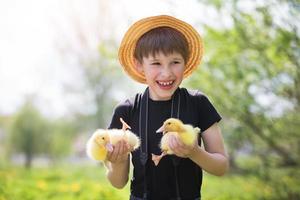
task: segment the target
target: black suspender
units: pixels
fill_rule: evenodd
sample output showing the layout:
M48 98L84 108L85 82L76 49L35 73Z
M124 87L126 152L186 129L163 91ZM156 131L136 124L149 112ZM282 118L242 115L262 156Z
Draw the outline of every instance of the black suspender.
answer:
M148 195L147 190L147 186L146 169L146 165L148 158L148 115L149 89L147 88L144 93L143 95L139 95L140 104L139 115L139 137L141 138L140 157L140 161L143 167L144 179L144 186L143 199L146 200Z
M146 164L148 159L148 113L149 95L149 89L147 88L143 94L139 94L138 101L139 99L139 134L138 132L140 139L141 137L140 157L140 161L143 167L144 179L144 185L143 200L147 200L148 195L147 188L146 168ZM178 118L179 120L180 114L180 98L179 89L177 89L172 97L171 116L171 117ZM180 160L180 158L176 156L172 156L172 160L174 168L175 177L176 191L176 200L180 200L180 197L179 186L177 168L179 164Z
M180 95L178 90L176 90L172 99L171 116L171 117L179 119L180 115ZM174 155L172 155L172 160L174 168L175 177L176 195L176 200L180 200L180 191L179 186L178 175L177 168L180 162L180 158Z

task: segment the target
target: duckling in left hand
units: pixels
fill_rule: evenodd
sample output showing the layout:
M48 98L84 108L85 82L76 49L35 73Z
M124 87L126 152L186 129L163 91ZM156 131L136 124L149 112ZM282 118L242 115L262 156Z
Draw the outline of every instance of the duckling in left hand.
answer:
M128 144L130 151L132 151L136 149L140 146L140 140L135 134L128 130L126 129L130 129L130 127L121 117L120 120L122 124L122 129L100 129L96 130L88 141L87 144L87 149L86 147L87 154L90 158L97 161L102 161L105 165L107 153L113 151L113 145L117 144L121 139L125 140Z
M157 166L159 162L164 155L169 154L174 154L172 150L170 149L169 144L169 138L173 136L177 137L186 145L193 145L197 139L200 132L200 130L198 127L194 128L193 126L185 124L180 120L175 118L169 118L164 122L162 127L161 127L156 131L157 133L161 132L163 133L163 137L161 138L160 147L162 151L162 155L156 155L152 154L152 159Z

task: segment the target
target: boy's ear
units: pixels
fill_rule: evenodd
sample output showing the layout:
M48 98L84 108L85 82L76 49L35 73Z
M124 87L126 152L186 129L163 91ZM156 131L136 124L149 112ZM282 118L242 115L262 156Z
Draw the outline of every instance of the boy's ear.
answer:
M134 59L134 63L135 67L139 73L145 74L144 73L144 72L142 64L136 59Z

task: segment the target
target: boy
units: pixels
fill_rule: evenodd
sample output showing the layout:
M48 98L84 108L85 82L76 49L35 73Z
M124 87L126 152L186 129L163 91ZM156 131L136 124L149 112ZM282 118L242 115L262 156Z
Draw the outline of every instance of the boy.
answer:
M123 38L119 51L119 59L124 70L133 79L148 86L143 94L138 94L132 99L128 99L116 107L109 128L122 128L119 120L121 117L131 126L131 130L141 138L141 147L132 153L133 175L131 182L131 191L130 200L167 200L171 199L194 200L201 198L200 192L202 181L202 169L214 175L222 175L228 170L228 159L225 152L221 131L218 125L221 118L206 96L197 91L192 91L179 87L183 79L192 73L200 62L203 52L203 45L199 35L192 26L171 16L162 15L142 19L131 26ZM174 136L169 141L169 145L175 156L165 155L156 167L151 158L151 154L160 155L159 143L162 135L155 132L169 117L179 118L186 124L190 124L201 129L201 136L205 149L200 148L201 142L200 138L193 146L185 145ZM128 180L129 164L128 148L125 142L121 141L108 156L108 160L113 164L107 174L108 179L114 187L121 188L125 186Z

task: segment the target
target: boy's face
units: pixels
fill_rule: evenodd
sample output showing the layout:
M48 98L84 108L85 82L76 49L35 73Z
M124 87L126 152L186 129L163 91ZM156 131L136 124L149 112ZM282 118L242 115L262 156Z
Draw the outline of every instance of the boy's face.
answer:
M137 68L140 72L145 73L146 83L149 87L149 92L151 100L167 100L171 99L172 95L182 82L185 65L183 57L178 53L174 52L168 55L164 55L161 51L154 56L150 55L147 57L143 57L143 63L137 62Z

